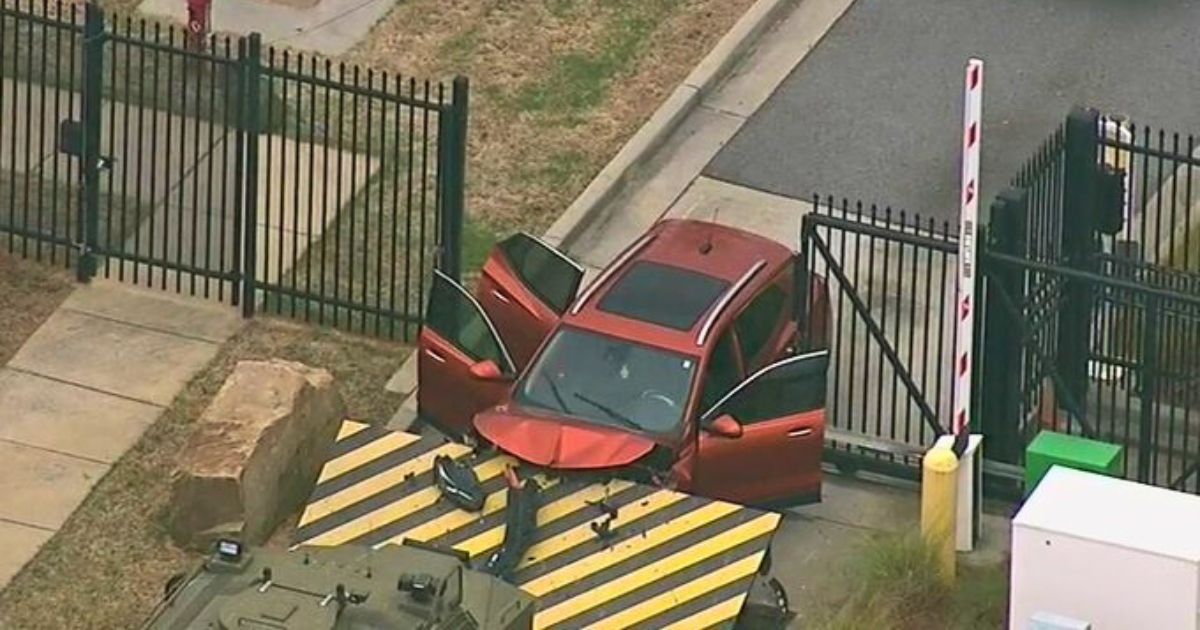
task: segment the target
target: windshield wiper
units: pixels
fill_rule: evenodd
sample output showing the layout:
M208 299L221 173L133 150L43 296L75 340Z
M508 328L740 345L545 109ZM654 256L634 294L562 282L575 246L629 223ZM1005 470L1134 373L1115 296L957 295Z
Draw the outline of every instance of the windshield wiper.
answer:
M595 407L607 415L611 418L637 430L645 430L642 426L623 414L603 404L577 392L573 392L572 396Z
M552 376L547 373L543 373L543 377L549 386L550 390L562 412L570 414L572 413L565 402L565 401L557 384L554 380Z

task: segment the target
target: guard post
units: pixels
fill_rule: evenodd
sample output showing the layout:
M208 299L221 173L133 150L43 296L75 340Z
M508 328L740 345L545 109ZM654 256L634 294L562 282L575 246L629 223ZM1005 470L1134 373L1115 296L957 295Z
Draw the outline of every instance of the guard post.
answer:
M956 566L956 519L958 492L958 459L953 449L946 445L939 445L929 450L922 459L921 506L921 529L923 538L935 553L941 580L948 585L954 581Z

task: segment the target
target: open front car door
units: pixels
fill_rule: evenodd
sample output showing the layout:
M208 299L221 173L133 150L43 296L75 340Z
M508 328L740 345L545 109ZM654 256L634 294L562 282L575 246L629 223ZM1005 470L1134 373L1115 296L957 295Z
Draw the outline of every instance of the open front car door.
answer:
M702 415L697 457L695 490L702 495L746 503L819 499L825 417L826 377L829 361L829 351L822 350L784 359L763 368L738 385Z
M494 326L480 305L463 287L435 269L431 287L427 313L418 339L418 415L452 434L459 435L468 432L475 414L500 402L504 397L516 371L513 360Z
M500 336L508 342L517 370L524 367L575 297L583 275L582 267L559 251L529 234L518 233L498 244L485 263L476 291L478 302L494 322Z

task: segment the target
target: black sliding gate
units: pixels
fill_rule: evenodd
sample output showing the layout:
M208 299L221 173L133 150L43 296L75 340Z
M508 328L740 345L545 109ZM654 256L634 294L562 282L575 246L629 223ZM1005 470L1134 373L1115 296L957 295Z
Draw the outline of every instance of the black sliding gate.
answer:
M985 434L985 473L1011 489L1019 479L1026 445L1041 430L1056 430L1120 444L1124 449L1125 474L1135 480L1200 493L1200 186L1200 154L1192 138L1161 132L1080 110L1072 113L984 212L976 263L978 267L974 429ZM847 468L868 467L903 476L916 476L920 455L947 429L953 403L954 324L949 309L956 293L958 250L956 227L903 212L817 198L801 229L802 251L810 269L828 277L835 325L830 338L832 362L828 414L830 459Z

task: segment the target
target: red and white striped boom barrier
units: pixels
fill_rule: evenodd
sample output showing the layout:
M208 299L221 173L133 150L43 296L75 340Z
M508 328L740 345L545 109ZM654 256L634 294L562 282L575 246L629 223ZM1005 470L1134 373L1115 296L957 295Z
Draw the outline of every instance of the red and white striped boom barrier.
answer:
M953 431L955 438L955 450L960 456L966 447L971 425L973 342L976 278L975 259L978 225L978 206L983 74L983 60L972 58L966 63L965 80L961 183L962 188L958 266L958 287L956 319L955 401L953 417Z

